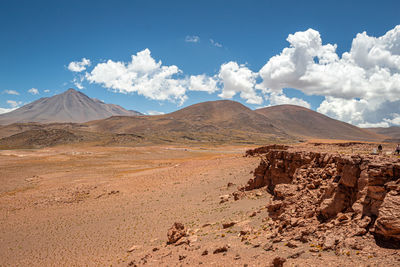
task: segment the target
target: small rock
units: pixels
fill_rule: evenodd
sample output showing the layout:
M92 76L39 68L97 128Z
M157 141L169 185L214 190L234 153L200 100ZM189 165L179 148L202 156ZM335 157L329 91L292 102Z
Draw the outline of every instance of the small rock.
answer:
M275 257L272 261L270 265L272 267L283 267L283 263L286 262L286 259L285 259L281 257Z
M273 246L272 242L267 242L267 243L263 245L263 249L266 251L270 251L273 250Z
M240 255L238 254L236 254L234 258L234 260L238 260L241 259Z
M255 217L257 214L257 212L255 211L251 213L249 217Z
M242 191L236 191L232 193L233 196L235 201L239 200L245 197L246 195L246 193Z
M261 197L263 194L261 192L257 192L256 195L256 196Z
M228 182L227 186L228 188L234 186L235 184L231 182Z
M208 250L204 250L201 255L203 256L208 255Z
M248 234L252 232L252 228L248 225L244 225L246 226L243 226L242 230L240 230L240 236L243 236Z
M287 244L286 242L286 246L290 248L297 248L298 246L295 242L291 241L290 240Z
M220 200L221 198L220 203L224 203L229 201L229 197L231 197L227 194L228 195L224 195L220 196Z
M293 254L289 256L287 257L289 258L296 259L297 258L301 255L305 253L305 251L304 250L300 250L298 251Z
M135 245L133 246L126 251L131 252L132 252L141 248L141 246Z
M167 234L168 240L168 244L172 244L177 242L180 239L186 235L186 233L185 228L183 224L178 222L175 222L171 228L169 229Z
M214 250L213 254L221 253L226 252L227 252L228 248L229 247L225 245L225 246L220 247Z
M222 224L223 228L224 229L225 229L233 226L237 223L233 221L231 222L224 223Z
M179 255L179 261L185 260L184 259L188 256L184 255Z

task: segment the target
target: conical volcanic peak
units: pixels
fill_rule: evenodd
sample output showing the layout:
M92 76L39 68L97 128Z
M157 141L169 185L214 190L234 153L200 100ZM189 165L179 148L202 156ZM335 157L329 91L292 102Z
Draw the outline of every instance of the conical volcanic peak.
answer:
M102 119L114 116L130 116L141 115L139 112L127 110L117 105L111 104L106 104L96 99L92 99L83 93L71 88L60 94L47 98L41 98L20 108L8 113L0 115L0 124L4 125L13 123L32 122L50 123L51 122L75 122L79 123L94 120Z

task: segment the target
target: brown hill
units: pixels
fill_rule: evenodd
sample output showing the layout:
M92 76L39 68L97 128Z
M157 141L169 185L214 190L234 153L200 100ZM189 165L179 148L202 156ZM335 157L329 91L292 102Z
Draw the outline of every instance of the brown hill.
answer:
M102 120L94 121L86 123L92 131L103 132L140 134L149 138L158 139L166 141L186 140L193 141L219 141L223 142L228 141L245 143L263 140L268 140L291 139L286 133L273 125L270 120L235 101L222 100L220 101L212 101L196 104L168 114L155 116L122 117L118 116Z
M69 89L63 93L49 98L42 98L24 106L11 112L0 115L0 125L5 125L14 123L29 122L39 122L43 123L58 122L83 122L101 119L117 115L130 116L140 115L139 112L127 110L117 105L111 104L106 104L99 100L91 98L80 92L73 89Z
M353 140L376 140L383 139L384 137L344 122L333 119L319 113L303 107L292 105L279 105L254 110L259 114L263 115L279 128L291 135L308 138L332 139Z
M393 126L391 127L385 128L381 127L375 128L366 128L367 130L375 133L378 134L387 136L388 138L383 141L389 142L393 142L400 143L400 127L398 126Z
M51 129L47 130L41 129L32 129L7 137L0 139L0 149L26 148L38 148L56 145L59 144L66 144L78 142L80 138L76 135L71 132L65 130L59 129Z

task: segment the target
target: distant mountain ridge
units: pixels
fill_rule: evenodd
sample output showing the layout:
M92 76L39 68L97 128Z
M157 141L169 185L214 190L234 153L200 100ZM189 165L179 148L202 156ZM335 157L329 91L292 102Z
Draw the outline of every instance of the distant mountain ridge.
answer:
M106 104L97 99L93 99L78 91L71 89L62 94L47 98L43 98L36 101L7 114L0 115L0 137L16 136L3 142L8 143L12 141L17 144L24 142L20 140L32 140L34 134L39 133L44 136L48 133L53 134L49 143L57 143L55 139L63 137L68 143L70 139L70 133L80 137L76 140L96 140L100 138L113 138L113 142L139 142L160 143L167 142L172 143L189 142L258 144L274 142L286 142L310 139L332 139L370 141L386 140L387 136L360 128L350 124L330 118L322 114L303 107L291 105L282 105L253 110L238 102L228 100L208 101L189 106L168 114L151 116L147 115L135 116L141 114L134 111L128 111L117 105ZM49 131L54 129L65 130L69 133ZM16 135L23 132L27 132L22 135ZM38 142L45 142L41 138Z
M35 101L13 111L0 115L0 125L15 123L35 122L44 123L61 122L59 123L70 122L81 123L94 120L104 119L113 116L132 116L143 115L136 111L127 110L118 105L112 104L107 104L97 99L91 98L81 92L77 91L73 89L69 89L63 93L47 98L41 98Z
M375 128L366 128L366 129L375 133L387 136L388 138L383 141L400 143L400 127L398 126L390 126L392 127L385 128L381 127Z
M284 104L286 105L282 105L272 106L255 110L255 112L264 116L270 120L272 124L289 134L296 136L307 138L354 140L375 140L384 138L376 133L368 131L347 123L333 119L315 111L300 106Z

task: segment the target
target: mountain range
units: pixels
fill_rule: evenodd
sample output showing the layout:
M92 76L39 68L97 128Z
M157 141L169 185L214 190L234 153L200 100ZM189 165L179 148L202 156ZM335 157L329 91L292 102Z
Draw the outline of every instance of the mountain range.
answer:
M0 139L0 146L7 147L12 143L19 147L31 147L25 143L31 144L40 143L42 147L47 139L53 144L73 142L88 141L99 141L103 144L132 144L140 142L157 143L188 143L186 142L256 144L270 142L276 142L299 141L309 139L335 139L369 141L396 140L400 134L400 127L395 127L389 131L373 129L362 129L350 124L330 118L324 115L306 108L292 105L281 105L252 110L238 102L227 100L212 101L195 104L168 114L151 116L124 109L118 105L106 104L96 99L90 98L84 94L73 89L69 90L63 93L49 98L43 98L22 107L12 112L0 115Z

